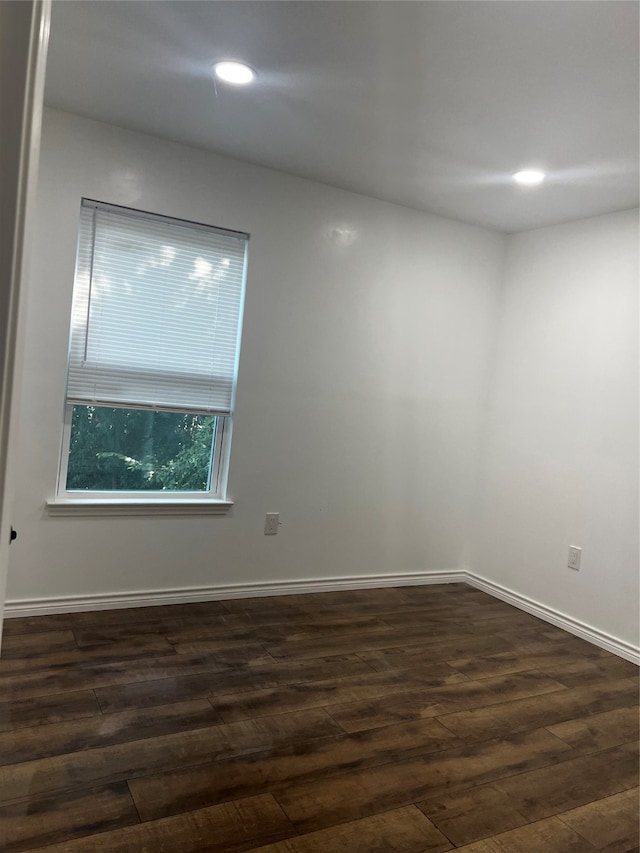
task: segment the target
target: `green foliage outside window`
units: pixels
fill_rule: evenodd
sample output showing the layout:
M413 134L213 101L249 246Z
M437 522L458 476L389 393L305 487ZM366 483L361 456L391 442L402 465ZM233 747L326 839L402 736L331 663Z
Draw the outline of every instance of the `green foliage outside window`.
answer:
M75 405L73 409L70 447L66 488L70 490L117 491L129 490L134 491L208 491L212 456L212 447L215 437L216 417L180 413Z

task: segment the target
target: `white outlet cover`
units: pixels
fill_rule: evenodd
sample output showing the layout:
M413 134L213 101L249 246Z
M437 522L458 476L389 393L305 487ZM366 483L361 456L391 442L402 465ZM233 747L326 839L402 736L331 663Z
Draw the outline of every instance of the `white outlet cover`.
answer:
M277 535L280 522L279 521L279 513L266 513L265 520L264 535Z
M582 549L577 546L569 546L568 567L577 571L580 569L580 565Z

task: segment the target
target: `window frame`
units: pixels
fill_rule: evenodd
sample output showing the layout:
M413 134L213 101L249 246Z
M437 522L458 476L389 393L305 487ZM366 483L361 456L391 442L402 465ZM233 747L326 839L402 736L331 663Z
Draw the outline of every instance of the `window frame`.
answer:
M227 496L228 477L237 377L243 322L248 256L249 233L231 230L103 202L94 202L99 206L116 210L132 217L154 219L199 230L244 237L246 241L244 267L238 325L238 343L236 353L235 377L229 414L209 413L217 419L211 457L208 489L196 491L178 490L114 490L104 491L66 488L71 446L72 416L74 406L81 405L111 408L124 408L132 410L163 411L168 410L140 405L115 406L111 403L98 401L82 403L69 401L65 385L61 444L56 482L55 497L47 501L46 505L50 515L138 515L157 514L176 515L225 514L234 504ZM177 414L192 414L188 409L170 409ZM76 276L75 272L71 299L75 298ZM66 382L69 374L69 356L67 356ZM93 203L92 199L83 198L80 210L86 201ZM70 325L73 319L70 306Z

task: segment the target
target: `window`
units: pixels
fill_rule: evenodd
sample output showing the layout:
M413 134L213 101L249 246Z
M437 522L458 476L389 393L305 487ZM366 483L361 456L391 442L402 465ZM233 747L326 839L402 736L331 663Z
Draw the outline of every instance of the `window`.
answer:
M238 361L248 235L85 200L82 201L70 338L64 433L57 497L64 499L224 499Z

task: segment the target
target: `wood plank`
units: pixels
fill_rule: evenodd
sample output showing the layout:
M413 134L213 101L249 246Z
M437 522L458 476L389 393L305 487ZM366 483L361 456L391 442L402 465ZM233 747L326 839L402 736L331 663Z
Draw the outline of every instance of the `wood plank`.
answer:
M370 615L358 616L334 616L330 614L319 619L316 614L311 620L307 614L301 613L293 619L278 623L269 623L273 625L278 625L284 634L296 635L309 637L342 636L356 633L389 632L394 630L379 617ZM234 617L243 620L245 629L253 629L266 627L266 624L260 625L259 617L265 614L251 614ZM233 616L222 617L228 621L234 618ZM210 626L206 626L206 634L209 635Z
M634 742L600 752L565 760L552 767L543 768L529 773L524 773L497 782L496 786L513 805L530 820L538 820L576 807L638 785L638 743Z
M395 669L435 662L447 662L470 653L489 654L513 649L513 644L501 635L480 638L470 635L460 637L452 637L448 639L430 640L420 644L403 646L403 645L361 652L359 656L364 660L375 670Z
M592 853L596 849L557 818L552 818L519 828L491 838L458 848L459 853Z
M334 613L330 611L297 612L279 622L272 621L272 615L268 612L256 612L231 614L218 617L220 626L225 625L230 629L264 627L269 624L277 624L290 630L295 627L300 632L304 631L319 636L344 631L350 632L359 631L392 630L388 624L379 616L367 614L361 615ZM211 626L210 622L207 626L207 634Z
M464 741L471 742L499 737L514 732L555 724L588 713L597 713L636 704L638 700L638 691L635 679L626 679L590 685L583 688L559 690L541 697L528 697L490 706L477 707L439 716L441 722Z
M347 603L331 603L328 597L323 603L293 605L285 602L284 596L280 605L267 608L256 604L248 608L239 608L228 615L238 618L250 619L255 624L265 624L279 622L321 623L335 619L362 618L377 618L386 622L389 619L398 619L400 613L418 626L429 620L439 623L453 618L451 600L443 598L437 602L429 603L413 598L401 602L390 602L382 599ZM457 606L473 608L473 603L460 601ZM410 627L401 620L395 627ZM484 605L474 605L479 608Z
M294 594L282 596L269 596L240 599L228 599L221 602L223 608L229 612L252 612L267 611L298 612L310 611L317 612L324 608L348 607L353 608L359 604L377 604L392 608L398 606L406 605L407 600L403 592L396 588L347 590L335 592L329 592Z
M5 626L8 635L12 635L60 629L81 629L87 625L96 628L116 625L129 626L136 626L146 622L161 620L167 618L178 620L182 617L194 617L201 618L209 614L213 616L225 611L220 602L212 601L169 605L155 605L143 607L108 609L12 618L6 619Z
M30 658L35 655L49 654L58 651L73 649L77 648L74 633L70 630L57 630L53 631L39 632L28 635L3 636L0 666L0 673L5 662L9 660Z
M455 622L457 614L451 606L450 602L444 606L433 605L410 599L400 606L396 603L389 604L382 601L375 601L350 604L341 604L304 608L300 607L297 611L299 617L304 618L308 615L316 621L338 617L346 617L350 614L355 617L376 616L385 621L392 619L396 620L400 611L403 617L415 619L415 625L411 626L402 621L394 622L394 627L401 628L419 627L431 623L439 625L447 622ZM524 623L516 620L513 625L522 627ZM464 620L464 616L459 620L459 624ZM449 614L445 613L449 607ZM530 626L534 623L526 623ZM502 616L508 615L503 612ZM514 609L514 613L519 612Z
M74 619L75 626L92 625L90 626L140 623L146 621L168 618L202 618L208 616L215 616L225 611L219 601L213 601L188 602L177 604L142 606L130 608L114 608L105 610L77 612L71 615Z
M90 689L162 679L170 679L198 674L231 673L238 675L243 667L269 663L275 666L273 659L259 645L245 646L188 656L175 654L174 650L167 645L166 652L154 657L141 656L139 660L119 659L102 662L87 661L81 666L76 662L39 671L6 676L0 679L0 688L7 699L19 699L59 692L83 689ZM360 662L360 669L365 669L366 665Z
M89 834L103 832L139 823L139 819L125 782L89 790L81 790L54 797L42 798L35 797L24 803L0 806L0 848L5 853L24 850L83 837Z
M168 633L183 630L183 620L168 617L164 619L145 620L138 622L134 621L121 624L115 624L93 625L89 623L73 629L78 647L81 648L119 643L126 641L137 641L141 646L146 642L155 642L159 636L164 639Z
M629 853L640 845L639 789L637 787L612 796L563 813L559 816L560 820L584 838L602 853Z
M227 624L200 626L188 626L178 631L168 633L168 640L177 647L190 647L193 643L202 644L202 648L217 649L243 643L258 643L267 645L276 643L317 642L328 636L332 642L343 641L343 645L349 641L356 635L388 635L395 634L394 629L378 619L352 617L352 619L330 619L328 626L321 622L304 622L304 616L298 615L295 620L288 620L284 622L270 622L263 625L247 624L231 627Z
M476 614L469 624L471 633L480 636L490 635L499 632L509 632L513 635L523 634L532 638L538 637L549 626L535 617L513 607L513 613L489 619L483 619L480 613Z
M419 609L403 609L399 612L388 615L385 620L395 628L401 629L420 626L429 621L445 621L463 622L472 614L474 619L481 620L497 618L508 618L517 620L517 624L534 624L530 622L531 617L524 619L522 612L507 604L495 600L491 603L479 604L473 601L467 602L461 602L453 609L450 603L443 602L435 606L423 607Z
M358 604L378 603L388 607L407 606L407 588L382 587L384 588L371 588L304 594L294 597L295 603L303 610L316 610L320 607L325 606L333 607L338 606L347 606L352 607ZM287 596L286 600L290 602L291 596Z
M530 648L525 651L520 649L489 655L476 654L474 649L474 657L451 660L447 661L451 666L474 680L502 675L534 669L546 669L550 666L576 663L577 654L575 647L558 644L550 644L539 650ZM593 661L603 656L604 652L592 646L584 651L583 656L588 660Z
M252 626L222 630L211 628L188 627L168 634L168 639L174 646L196 643L206 643L206 649L222 649L249 643L258 643L264 645L280 642L302 642L310 639L310 635L298 621L285 623L271 623L261 626ZM324 656L321 651L315 657Z
M224 613L207 619L206 624L202 620L191 618L182 620L184 629L206 627L207 632L226 626L232 630L241 628L260 627L277 624L290 626L294 625L306 629L309 625L320 632L325 624L333 624L337 627L346 626L353 620L357 620L363 624L369 623L372 628L374 622L379 622L382 629L390 628L382 618L387 611L381 612L375 608L366 608L364 613L355 613L348 609L335 610L328 607L315 610L292 609L285 612L277 611L241 611L234 613Z
M300 683L331 677L342 677L372 672L369 666L355 655L338 655L325 658L311 659L295 662L279 662L253 667L246 671L238 670L210 672L144 681L96 689L96 694L103 712L109 712L146 707L199 698L251 690L257 687L264 689L291 683Z
M333 851L344 850L353 853L370 853L377 851L388 853L443 853L452 849L452 845L448 841L414 806L410 806L293 838L260 848L258 853L329 853Z
M448 791L492 781L511 774L557 763L570 749L543 729L499 740L452 749L426 757L420 757L297 785L278 795L279 801L299 831L310 831L434 797Z
M256 847L256 843L269 843L293 835L293 829L273 797L266 794L236 802L219 805L150 823L141 824L45 848L47 853L126 853L202 853L209 850L218 853L234 853Z
M504 795L494 784L486 784L439 796L416 804L424 813L457 847L528 824L529 820Z
M332 776L344 771L379 765L419 755L424 755L450 748L460 743L433 720L426 720L350 735L340 735L303 744L298 743L279 749L238 759L222 761L162 774L131 780L129 786L141 819L150 820L195 808L248 796L268 790L274 793L307 780Z
M440 641L454 637L467 636L473 633L470 624L440 625L436 624L396 631L374 632L355 637L327 639L320 640L316 638L272 644L266 643L265 647L274 658L291 660L346 653L359 653L402 646L423 645L431 641Z
M595 660L580 660L550 667L545 666L539 669L567 687L580 687L586 684L626 678L635 678L638 684L639 670L636 665L612 654L606 652Z
M618 748L575 758L569 752L566 759L552 766L526 772L486 785L477 786L461 792L449 793L418 803L419 807L441 831L458 846L490 835L497 834L526 823L546 818L577 806L605 797L636 785L638 779L637 744L629 744Z
M197 618L214 617L226 611L219 600L209 600L210 601L187 602L179 604L155 605L148 607L131 608L123 611L127 616L126 620L135 619L139 621L145 619L148 611L153 610L155 616L166 616L182 618ZM121 621L119 614L115 609L110 611L101 611L101 618L112 622ZM87 623L96 624L97 620L87 619Z
M11 764L119 743L221 724L221 719L206 699L137 711L108 715L97 715L87 718L28 727L0 734L0 765Z
M575 641L580 644L585 644L586 642L564 630L539 620L535 620L539 623L535 627L526 628L506 629L501 632L501 635L510 637L514 645L519 646L526 647L532 643L549 642L559 642L564 645Z
M212 649L216 647L213 640L247 642L247 637L254 637L248 642L255 642L261 630L270 642L299 637L305 637L376 631L388 632L393 630L382 619L369 615L357 616L350 613L336 615L323 613L308 613L297 611L285 615L266 612L255 612L223 613L205 618L181 618L179 628L168 634L174 643L188 643L210 640ZM102 634L105 638L108 634L103 628Z
M315 710L298 714L280 715L262 720L208 727L59 755L0 767L0 802L68 789L94 786L225 758L277 747L292 740L301 745L307 741L336 734L337 726L324 711Z
M205 698L191 702L184 702L117 714L100 715L84 719L20 729L0 735L0 764L12 764L131 741L215 726L219 727L208 748L213 748L213 758L225 758L263 750L271 746L275 748L293 737L303 742L340 733L341 729L324 711L316 710L221 725L219 717Z
M604 749L638 739L640 715L640 707L632 705L567 721L553 725L547 726L548 730L573 748L574 752L590 752Z
M598 657L607 657L610 653L581 638L545 623L542 628L534 632L525 632L523 636L519 636L509 631L500 636L510 636L514 648L520 648L525 652L536 652L551 648L555 643L566 650L575 652L577 662L585 658L591 658L594 654Z
M211 702L223 719L227 722L280 713L306 708L321 707L336 702L344 702L400 693L419 688L456 683L467 679L444 664L435 664L418 669L377 672L370 671L359 675L294 684L290 683L280 687L220 695L218 690L212 691Z
M143 627L148 623L164 624L162 612L165 608L144 607L139 608L52 614L39 616L11 618L5 620L5 628L8 636L23 635L42 631L65 630L81 630L87 627L97 630L119 626L129 629L130 633L154 632L153 626ZM183 626L176 613L172 618L172 626L177 629Z
M464 708L489 706L515 699L566 690L562 686L538 672L534 671L479 681L465 681L440 687L417 690L396 695L378 697L373 699L330 705L326 707L333 718L347 731L353 732L403 721L438 716Z
M225 599L220 602L224 611L232 614L239 613L267 612L284 616L291 615L299 615L299 610L294 601L288 601L295 596L258 596L251 598Z
M67 650L60 650L49 653L35 654L23 657L18 656L0 660L0 690L3 683L1 679L6 676L17 675L44 670L56 670L71 666L78 667L88 663L112 663L125 660L136 660L148 657L176 655L174 647L163 637L152 635L143 635L144 642L139 642L137 638L107 645L78 649L75 645ZM40 632L24 636L31 638L40 637ZM22 636L18 635L12 640L21 640Z
M395 587L405 598L409 606L418 601L426 605L434 603L449 603L457 606L459 602L468 601L473 601L479 605L496 602L496 598L484 592L465 583L454 582L445 584L424 584Z
M46 696L42 696L26 700L6 701L0 702L0 732L9 731L29 726L78 719L100 714L100 708L93 691L88 690L69 693L58 693Z
M18 635L24 636L35 631L71 630L70 623L65 624L58 621L51 621L48 616L26 617L11 617L5 614L3 626L3 643L6 638Z
M411 600L422 598L426 600L447 599L457 604L459 599L471 599L481 603L490 603L496 600L493 596L466 583L453 582L441 584L426 584L398 587L394 588L402 592Z
M230 613L224 610L219 613L211 616L182 618L180 630L186 631L190 630L197 634L198 629L205 629L208 636L215 637L230 632L252 628L264 627L268 625L297 623L301 622L301 614L296 610L285 614L267 611Z

